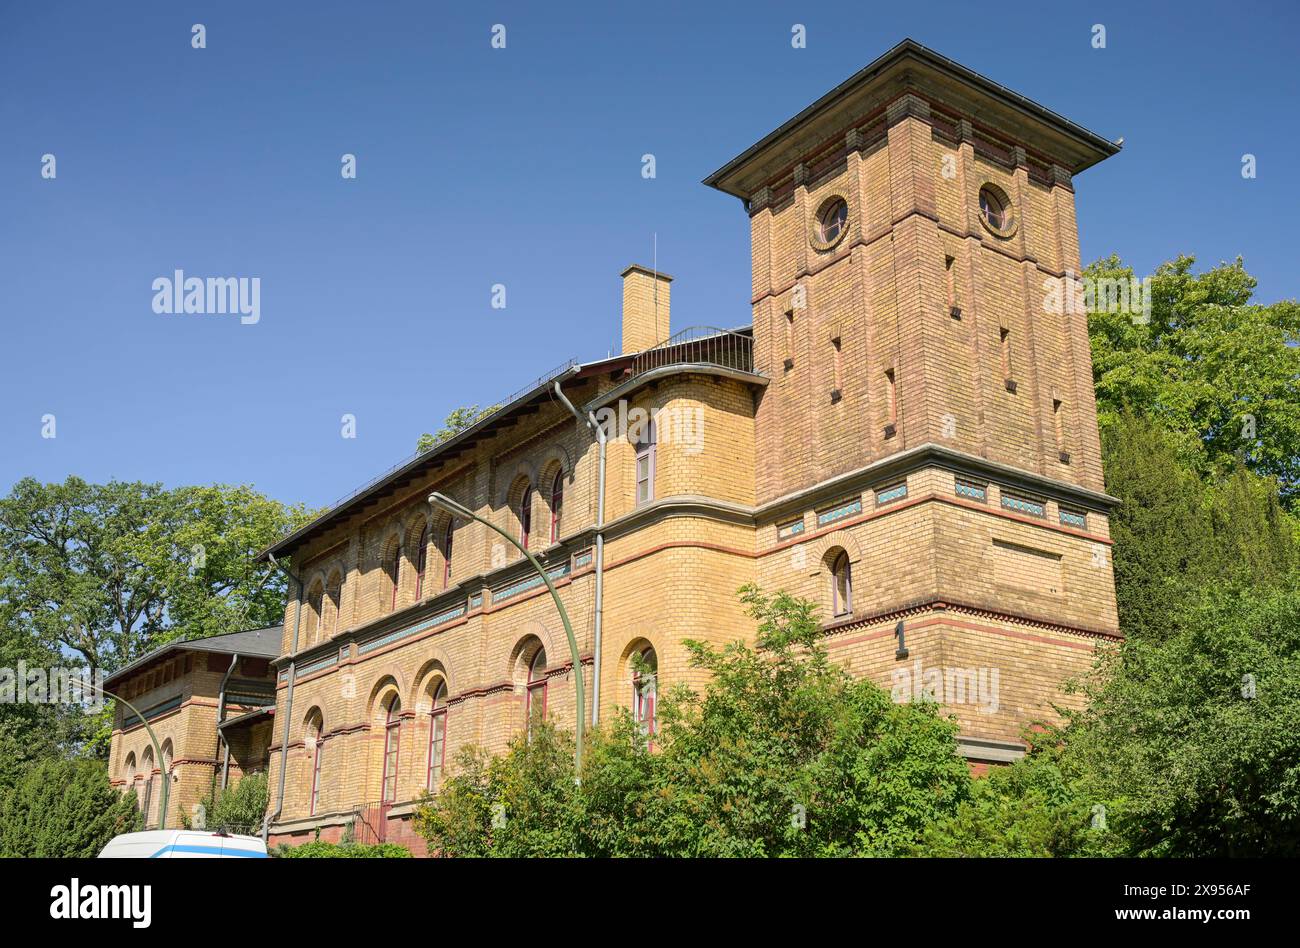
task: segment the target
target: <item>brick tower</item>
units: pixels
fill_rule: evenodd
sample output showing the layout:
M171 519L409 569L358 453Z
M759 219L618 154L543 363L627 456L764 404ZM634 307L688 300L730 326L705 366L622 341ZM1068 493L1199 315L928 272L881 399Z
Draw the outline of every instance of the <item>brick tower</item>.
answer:
M1095 642L1118 637L1106 518L1114 499L1104 495L1086 315L1051 305L1081 270L1072 177L1118 150L1118 145L908 39L712 174L705 183L742 199L750 218L755 369L772 380L756 406L756 505L793 556L764 559L763 580L789 586L794 572L822 581L843 552L854 590L843 628L829 622L830 639L850 663L889 683L933 669L994 669L1001 693L998 712L955 706L974 759L1015 757L1019 728L1055 698L1060 680L1082 669Z

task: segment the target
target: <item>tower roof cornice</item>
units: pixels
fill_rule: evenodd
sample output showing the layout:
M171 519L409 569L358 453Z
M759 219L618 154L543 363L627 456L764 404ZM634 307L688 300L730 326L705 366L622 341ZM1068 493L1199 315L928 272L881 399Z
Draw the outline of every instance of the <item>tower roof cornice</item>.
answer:
M910 39L905 39L703 180L706 185L747 200L797 164L884 110L889 104L909 94L993 132L1075 174L1120 151L1120 146L1030 99Z

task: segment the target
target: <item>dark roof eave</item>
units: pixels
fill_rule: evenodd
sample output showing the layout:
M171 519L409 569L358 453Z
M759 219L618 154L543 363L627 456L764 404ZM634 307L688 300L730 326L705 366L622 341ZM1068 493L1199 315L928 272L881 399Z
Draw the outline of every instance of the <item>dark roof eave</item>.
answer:
M724 186L723 180L774 142L810 120L829 106L896 61L910 55L952 74L1005 103L1046 123L1079 142L1103 153L1094 160L1070 169L1074 175L1121 150L1119 145L1040 104L972 70L913 40L908 37L817 100L704 179L704 184L745 200L750 197Z
M169 642L149 652L124 666L105 678L103 686L108 687L139 670L146 665L171 652L182 650L244 655L272 660L279 655L282 626L272 626L259 629L247 630L204 638ZM276 632L271 636L267 636L267 645L255 639L246 638L232 644L230 638L263 632Z

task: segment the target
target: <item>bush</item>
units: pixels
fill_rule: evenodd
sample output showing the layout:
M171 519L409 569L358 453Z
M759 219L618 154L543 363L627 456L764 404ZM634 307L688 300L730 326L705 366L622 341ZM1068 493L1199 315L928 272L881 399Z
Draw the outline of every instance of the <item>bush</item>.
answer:
M388 843L369 845L353 843L332 843L320 841L315 841L294 847L284 844L277 846L271 854L277 858L411 858L412 854L407 848L400 845Z
M967 764L956 754L956 724L940 716L934 703L899 704L873 682L854 678L828 658L813 605L780 592L769 597L748 586L740 594L757 626L756 646L737 641L720 648L688 641L693 664L712 676L703 696L681 686L661 696L657 745L652 751L625 710L588 736L580 787L573 782L573 736L547 725L535 726L529 740L520 735L499 758L471 748L458 755L455 774L417 810L415 824L432 852L447 856L808 856L887 855L908 852L928 823L952 812L970 791Z
M114 836L139 829L140 818L134 797L120 793L109 784L106 768L102 763L91 761L69 761L49 759L30 765L0 799L0 857L95 857Z
M247 774L234 786L210 795L201 802L206 811L205 828L209 830L253 835L260 832L269 801L269 791L267 774ZM182 822L187 828L191 826L192 818L190 814L182 814Z

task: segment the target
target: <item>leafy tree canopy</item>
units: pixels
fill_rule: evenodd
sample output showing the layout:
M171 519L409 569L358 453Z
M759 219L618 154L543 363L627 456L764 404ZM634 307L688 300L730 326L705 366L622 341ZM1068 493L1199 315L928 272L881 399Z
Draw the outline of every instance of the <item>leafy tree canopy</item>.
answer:
M499 409L501 404L492 405L482 409L475 404L457 408L448 414L439 430L432 434L426 433L421 435L417 443L417 452L422 453L458 434Z
M0 598L14 627L42 647L77 656L91 668L110 671L179 636L198 637L275 623L283 615L284 581L278 570L253 564L254 555L309 517L301 506L287 507L245 486L220 485L166 489L156 484L118 482L96 485L72 476L59 485L23 478L0 503Z

